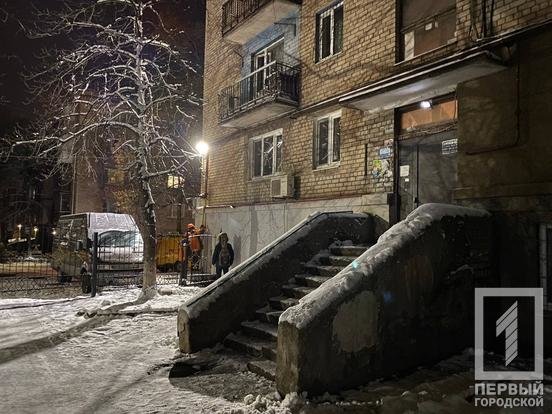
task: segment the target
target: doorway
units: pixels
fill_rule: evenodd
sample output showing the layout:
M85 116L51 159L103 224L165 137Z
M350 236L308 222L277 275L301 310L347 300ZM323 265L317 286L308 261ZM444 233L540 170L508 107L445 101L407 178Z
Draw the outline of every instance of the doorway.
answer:
M445 97L429 101L425 101L397 110L397 125L396 148L397 154L395 172L395 189L396 195L395 216L397 220L403 220L412 211L424 203L453 203L453 192L457 183L457 131L456 127L457 111L457 101L452 97Z
M252 55L251 74L252 72L251 85L252 100L262 96L268 86L267 84L271 76L275 75L277 68L273 65L277 62L282 62L284 55L284 39L281 38Z
M453 202L453 191L457 182L456 130L400 140L398 144L399 150L399 163L398 186L400 205L400 220L404 219L409 213L422 204L427 203L445 203L449 204Z

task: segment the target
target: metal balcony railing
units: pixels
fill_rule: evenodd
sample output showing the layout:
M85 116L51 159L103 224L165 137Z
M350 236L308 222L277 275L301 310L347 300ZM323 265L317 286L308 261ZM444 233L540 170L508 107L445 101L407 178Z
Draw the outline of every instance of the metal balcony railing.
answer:
M223 36L248 18L255 14L260 8L275 0L229 0L222 5L222 32ZM293 3L300 4L301 0L288 0Z
M258 10L272 0L230 0L222 5L222 32L223 36L228 32L252 15Z
M299 78L300 72L299 67L292 67L279 62L274 61L256 70L236 83L222 90L219 96L219 114L221 122L228 119L268 101L278 99L289 104L294 106L298 104L299 94Z

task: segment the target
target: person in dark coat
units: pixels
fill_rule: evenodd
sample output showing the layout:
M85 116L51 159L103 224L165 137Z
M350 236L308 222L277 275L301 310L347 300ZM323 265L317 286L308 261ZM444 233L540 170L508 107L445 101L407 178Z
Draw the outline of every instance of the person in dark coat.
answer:
M218 237L218 242L215 247L212 258L212 263L216 268L216 277L219 278L223 274L227 273L234 260L234 252L232 246L228 241L228 237L227 233L220 233Z

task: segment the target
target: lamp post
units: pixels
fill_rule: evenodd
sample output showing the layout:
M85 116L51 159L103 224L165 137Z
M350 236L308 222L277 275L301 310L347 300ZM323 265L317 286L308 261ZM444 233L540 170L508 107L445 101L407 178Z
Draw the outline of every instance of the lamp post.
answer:
M22 225L20 224L17 225L18 231L18 240L21 240L21 233Z
M39 230L37 226L34 226L33 229L35 244L35 248L36 246L37 240L37 236L38 230ZM31 257L31 243L29 243L29 257Z
M203 206L202 221L202 225L205 226L206 224L206 216L208 181L209 159L208 155L209 145L205 141L201 141L196 144L196 150L202 157L205 161L205 171L204 169L205 179L203 197L204 201Z

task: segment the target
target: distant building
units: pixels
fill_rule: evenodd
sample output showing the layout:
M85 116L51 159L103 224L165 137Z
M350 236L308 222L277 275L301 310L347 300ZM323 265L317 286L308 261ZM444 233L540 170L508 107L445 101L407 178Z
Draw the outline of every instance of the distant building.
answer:
M51 248L52 232L60 215L70 213L71 200L69 187L57 176L46 179L40 179L42 172L41 168L28 161L20 161L7 164L0 164L0 175L2 183L0 193L0 243L17 243L30 237L33 241L33 245L37 245L42 250L47 251Z
M483 207L495 213L499 248L501 283L511 285L552 286L552 148L549 123L552 115L552 1L496 1L482 9L482 3L467 0L379 1L351 0L267 0L254 2L214 0L207 3L203 136L210 142L207 223L212 231L227 231L241 261L251 255L316 210L349 210L370 212L394 224L422 203L437 202ZM552 289L547 290L548 301L552 303Z

